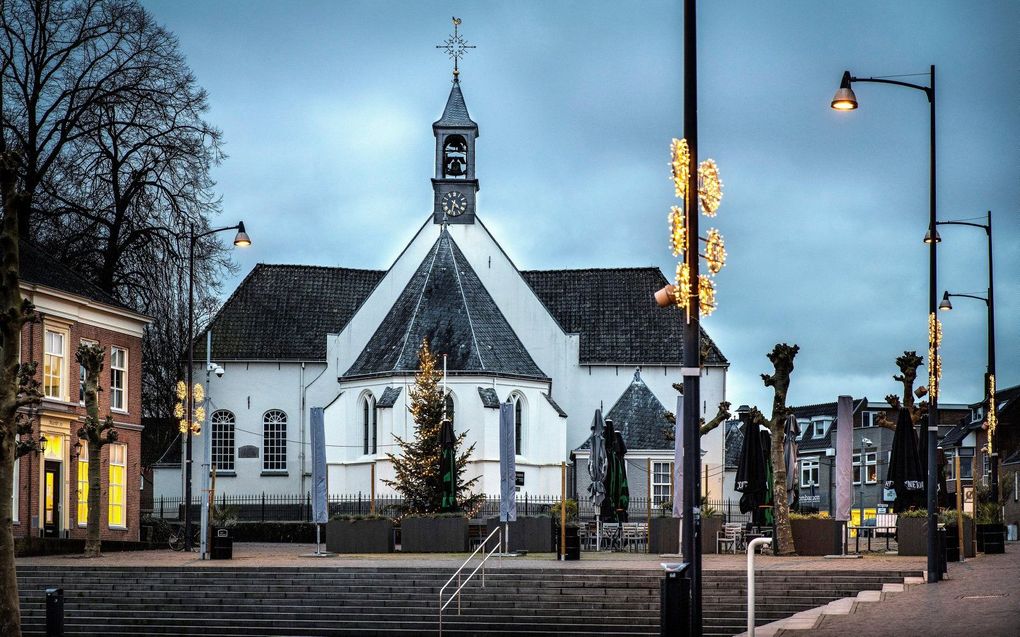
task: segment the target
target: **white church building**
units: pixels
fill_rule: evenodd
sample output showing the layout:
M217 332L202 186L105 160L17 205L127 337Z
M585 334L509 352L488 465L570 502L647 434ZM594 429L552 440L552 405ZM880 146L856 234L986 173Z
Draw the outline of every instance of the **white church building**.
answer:
M436 141L434 197L429 215L399 256L385 272L334 267L258 264L212 320L212 360L225 368L225 375L210 379L212 454L217 467L217 494L305 494L310 487L309 411L324 406L329 493L334 494L370 493L394 494L384 481L394 476L386 452L399 453L393 437L410 438L415 430L408 407L422 339L428 338L435 353L445 358L453 424L475 447L466 476L481 476L476 491L495 495L499 490L498 406L507 400L515 404L517 470L523 474L522 493L559 496L561 463L579 454L581 461L572 476L585 472L583 447L596 409L616 410L632 468L655 460L653 492L662 495L673 444L663 434L663 413L674 406L683 363L681 311L657 308L652 294L668 282L658 268L597 268L574 270L520 270L483 222L484 211L478 208L475 157L479 127L469 116L459 81L455 79L442 117L432 125ZM710 419L725 398L727 361L713 341L702 332L701 414ZM722 494L723 427L701 438L710 492ZM181 496L180 451L176 448L155 467L155 498ZM204 378L205 334L196 340L196 378ZM631 495L645 494L645 474L631 476ZM195 467L203 461L203 434L195 439Z

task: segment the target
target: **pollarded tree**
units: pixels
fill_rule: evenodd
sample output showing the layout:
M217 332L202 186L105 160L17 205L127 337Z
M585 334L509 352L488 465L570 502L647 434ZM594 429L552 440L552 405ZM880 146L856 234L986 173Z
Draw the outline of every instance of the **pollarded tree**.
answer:
M916 354L916 351L905 351L902 355L896 358L896 363L901 373L893 376L894 380L901 383L903 387L901 398L894 394L890 394L885 397L887 402L897 411L901 406L906 409L911 418L913 424L917 426L922 416L927 413L927 400L915 404L915 395L919 397L926 395L928 389L922 386L915 391L913 386L917 377L917 370L923 363L922 357ZM896 423L888 418L884 412L879 415L877 425L881 427L895 431Z
M406 514L438 513L441 509L443 491L440 464L440 435L444 414L445 395L442 385L442 373L438 368L437 356L431 351L427 337L419 350L419 370L416 375L415 384L410 390L411 405L410 410L415 423L414 438L406 441L396 436L396 441L400 449L399 455L386 453L394 467L395 480L383 480L403 496L402 511ZM472 509L483 497L479 494L464 496L478 480L478 476L463 482L463 476L474 445L459 453L467 434L465 430L455 437L457 503L461 509Z
M89 461L88 468L88 508L85 553L85 557L99 557L101 553L100 525L101 499L101 465L100 461L102 447L117 441L118 433L109 414L101 421L99 417L98 394L102 390L99 384L99 378L102 372L105 352L99 344L81 343L76 352L76 360L86 372L84 391L86 414L85 422L77 431L78 438L86 441Z
M771 460L773 468L773 501L775 517L775 527L778 545L778 555L790 555L795 553L790 522L790 514L786 488L786 469L784 455L786 417L791 413L786 401L790 382L790 376L794 368L794 359L799 350L799 345L776 344L768 357L774 368L774 374L761 374L765 387L773 387L774 395L771 417L767 421L758 409L752 409L751 420L767 427L771 433Z

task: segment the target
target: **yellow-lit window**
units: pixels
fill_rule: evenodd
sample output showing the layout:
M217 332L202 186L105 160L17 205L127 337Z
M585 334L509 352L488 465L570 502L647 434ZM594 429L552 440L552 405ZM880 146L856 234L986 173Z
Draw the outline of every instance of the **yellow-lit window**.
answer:
M63 437L59 435L53 434L46 435L44 432L43 435L46 440L44 450L44 458L50 460L63 461Z
M63 399L63 393L66 359L66 337L64 333L47 329L45 333L44 374L43 390L46 397L58 399Z
M109 448L109 490L108 523L110 527L126 528L126 481L127 447L122 444L111 444Z
M89 466L88 445L82 445L78 458L77 477L77 521L79 526L86 526L88 518L88 497L89 487L88 472Z

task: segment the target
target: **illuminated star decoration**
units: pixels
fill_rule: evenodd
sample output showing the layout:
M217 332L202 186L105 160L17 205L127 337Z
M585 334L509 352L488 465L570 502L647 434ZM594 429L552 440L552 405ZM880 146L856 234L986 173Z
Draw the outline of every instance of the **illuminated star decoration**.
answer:
M452 21L454 28L454 33L447 38L442 44L436 45L435 48L445 50L449 56L454 62L454 68L453 73L455 83L458 79L459 73L459 60L464 56L468 49L476 48L476 46L467 44L467 42L459 33L458 27L462 23L459 18L453 16Z
M716 163L710 158L699 163L697 203L692 206L688 198L687 185L689 176L690 152L686 139L674 139L671 143L671 173L676 197L683 201L682 207L672 206L668 215L670 248L673 255L680 258L676 271L673 292L677 306L684 309L690 321L691 298L694 294L690 270L685 261L686 252L693 248L688 244L691 240L688 225L692 208L698 208L706 217L715 217L722 199L723 189ZM696 241L705 243L705 252L699 255L706 260L709 275L699 274L697 283L700 312L703 316L709 316L716 308L716 287L713 277L723 268L727 255L722 234L712 227L706 237L696 237Z

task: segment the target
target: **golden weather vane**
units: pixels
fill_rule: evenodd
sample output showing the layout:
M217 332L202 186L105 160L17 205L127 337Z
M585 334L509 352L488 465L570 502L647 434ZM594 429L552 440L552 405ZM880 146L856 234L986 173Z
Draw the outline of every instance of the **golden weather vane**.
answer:
M465 39L459 35L459 26L462 20L453 16L452 21L454 28L454 33L447 38L442 44L436 46L435 48L445 50L449 56L454 62L454 68L453 73L454 77L454 81L458 81L459 71L459 61L465 54L468 49L476 48L476 45L469 45Z

